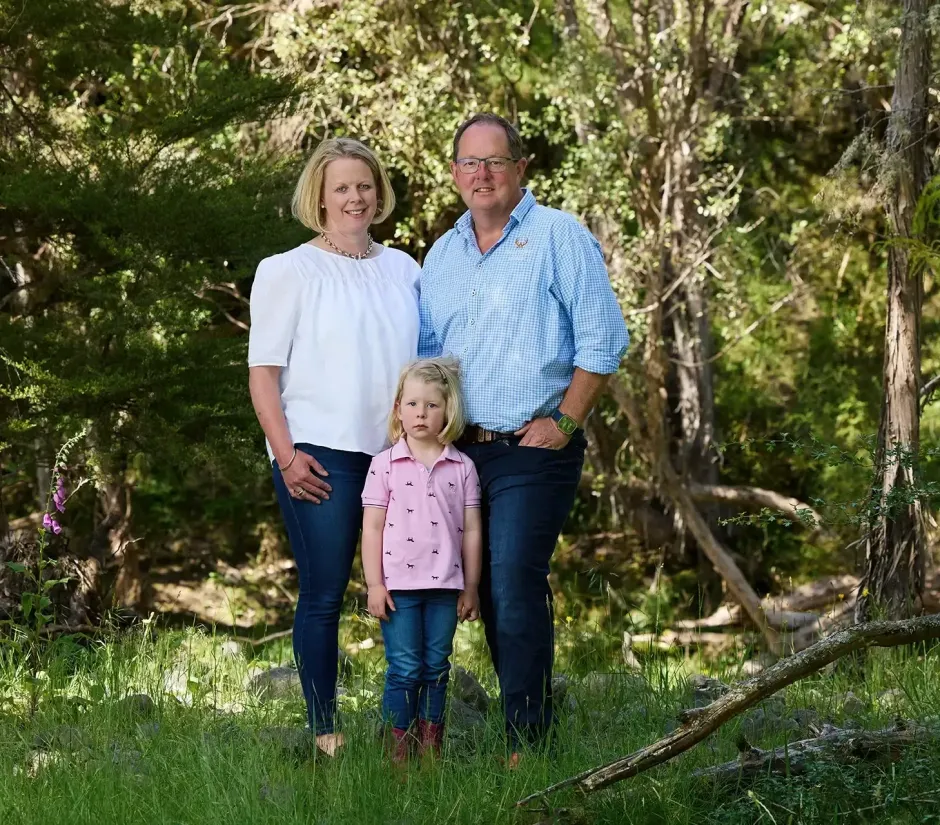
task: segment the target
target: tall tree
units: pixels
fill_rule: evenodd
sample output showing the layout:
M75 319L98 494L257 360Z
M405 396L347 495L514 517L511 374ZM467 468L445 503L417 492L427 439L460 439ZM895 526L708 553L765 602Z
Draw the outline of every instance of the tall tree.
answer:
M904 0L897 71L881 169L888 197L887 219L895 241L889 248L886 328L883 374L883 396L872 493L872 515L867 532L865 569L856 614L863 621L876 610L883 611L888 619L911 616L923 592L925 569L925 542L923 504L916 490L918 485L920 356L920 332L923 295L923 270L904 242L913 238L915 209L929 176L929 162L925 144L928 116L928 93L931 70L929 0Z

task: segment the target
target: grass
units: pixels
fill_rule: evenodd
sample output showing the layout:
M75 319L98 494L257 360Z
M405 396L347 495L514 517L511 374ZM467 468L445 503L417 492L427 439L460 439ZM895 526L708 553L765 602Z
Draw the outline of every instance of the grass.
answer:
M565 712L558 729L558 746L552 757L532 757L514 774L501 768L500 720L492 714L485 727L452 737L442 764L412 768L404 779L387 765L375 736L382 663L380 646L360 645L377 631L369 622L351 618L344 626L344 641L359 644L341 701L350 748L335 762L312 758L302 741L303 705L298 697L262 702L243 687L254 669L289 660L289 643L272 645L252 657L224 650L225 639L197 630L158 633L146 626L107 641L81 645L64 638L45 652L46 669L32 678L15 646L0 647L0 823L94 825L138 823L177 825L252 823L331 825L423 825L427 823L748 823L940 823L940 752L923 748L910 749L895 762L817 766L798 778L767 777L739 788L696 783L689 775L694 768L733 759L742 722L736 721L677 761L583 799L568 790L550 800L557 808L537 812L513 810L515 799L581 770L632 751L662 736L679 708L689 705L688 661L665 658L648 660L645 680L626 674L607 680L584 677L591 671L616 669L607 645L565 621L559 627L559 670L568 674L576 705ZM852 717L865 726L889 725L896 714L922 719L940 715L940 648L927 651L875 651L869 658L863 683L837 673L812 678L785 691L786 710L810 707L824 719L843 722L843 694L851 689L858 699ZM493 693L480 627L461 627L454 660L481 675ZM751 743L768 748L803 734L769 731ZM120 698L146 692L154 707ZM39 697L30 715L30 691Z

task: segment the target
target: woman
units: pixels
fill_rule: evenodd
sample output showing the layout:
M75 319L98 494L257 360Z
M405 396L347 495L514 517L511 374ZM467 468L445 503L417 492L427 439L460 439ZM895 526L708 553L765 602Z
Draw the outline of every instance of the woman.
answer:
M252 401L266 440L277 496L296 563L300 588L294 623L293 647L307 705L309 723L319 750L332 756L344 741L334 726L339 615L361 527L361 494L372 457L385 448L387 411L392 403L400 368L417 354L419 265L406 253L374 243L368 228L391 215L395 200L387 174L373 153L358 141L343 138L323 141L309 160L297 184L292 203L293 215L318 235L311 241L260 262L251 294L251 326L249 342L249 383Z

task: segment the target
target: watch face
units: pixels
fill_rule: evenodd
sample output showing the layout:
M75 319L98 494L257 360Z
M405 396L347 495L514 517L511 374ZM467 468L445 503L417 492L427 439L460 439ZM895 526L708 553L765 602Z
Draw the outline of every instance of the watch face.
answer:
M577 428L577 424L573 419L566 415L563 415L558 422L558 427L565 435L572 435Z

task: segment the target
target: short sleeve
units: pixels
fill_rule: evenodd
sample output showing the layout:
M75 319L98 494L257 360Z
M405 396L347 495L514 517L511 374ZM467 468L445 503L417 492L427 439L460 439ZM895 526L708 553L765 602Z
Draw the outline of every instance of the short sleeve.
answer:
M476 508L481 506L481 487L477 470L473 462L468 456L461 454L463 463L464 475L465 507Z
M284 260L284 256L273 256L262 260L257 269L250 296L249 367L262 366L286 367L300 311L302 279L292 266Z
M390 451L386 450L373 458L367 475L362 495L362 506L387 508L390 496L389 485Z

